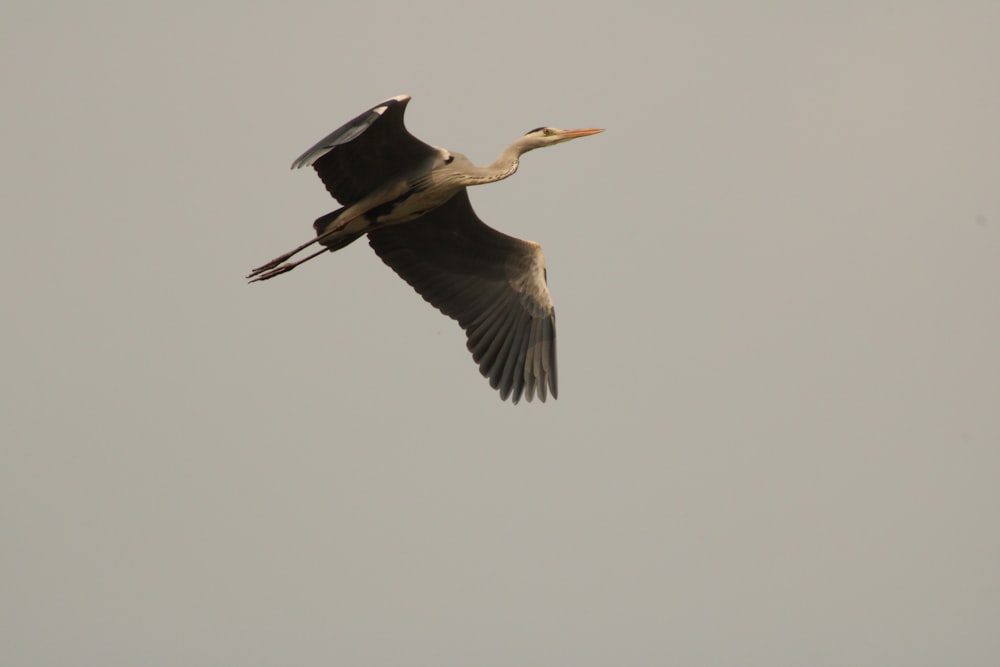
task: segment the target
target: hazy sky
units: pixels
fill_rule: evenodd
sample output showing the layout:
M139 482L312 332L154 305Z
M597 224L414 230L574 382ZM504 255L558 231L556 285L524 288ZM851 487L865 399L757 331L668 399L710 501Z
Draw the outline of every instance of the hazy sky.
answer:
M997 665L1000 642L1000 4L989 2L452 3L395 1L374 3L7 2L0 21L3 346L0 494L0 665L648 666L652 665L829 666ZM489 225L543 244L559 325L560 400L545 404L504 404L477 372L458 326L427 305L361 242L268 283L246 286L247 270L309 237L312 219L337 207L312 172L287 169L294 158L332 129L383 98L409 92L408 126L417 136L487 163L514 138L538 125L607 127L606 134L526 155L515 178L470 192L478 213Z

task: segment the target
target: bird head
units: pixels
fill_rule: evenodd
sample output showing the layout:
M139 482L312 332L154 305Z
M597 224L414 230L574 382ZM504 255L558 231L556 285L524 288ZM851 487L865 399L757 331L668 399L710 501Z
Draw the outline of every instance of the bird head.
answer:
M603 132L604 128L563 129L548 127L539 127L526 133L521 140L524 152L538 148L554 145L573 139Z

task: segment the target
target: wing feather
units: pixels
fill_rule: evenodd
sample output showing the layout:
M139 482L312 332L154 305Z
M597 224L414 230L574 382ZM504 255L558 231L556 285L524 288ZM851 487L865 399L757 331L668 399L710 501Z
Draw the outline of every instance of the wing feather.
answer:
M500 373L502 373L505 356L503 352L509 346L512 337L510 333L513 327L517 314L507 307L495 325L495 329L487 334L488 342L486 350L481 359L474 359L480 363L480 370L483 375L489 378L491 386L495 389L499 386Z
M313 166L329 193L344 206L349 206L381 186L395 174L407 171L437 153L437 149L419 140L406 130L403 118L405 109L410 99L408 95L399 95L378 104L335 130L302 154L292 165L292 169Z
M523 369L524 362L523 349L527 336L526 329L530 328L530 320L526 318L518 318L513 324L511 332L505 345L504 363L499 380L501 395L504 400L514 392L515 400L519 400L520 391L515 393L515 377L523 377L523 370L520 374L514 371Z
M481 222L472 208L464 188L445 204L415 221L378 229L369 233L369 243L382 260L429 302L446 315L456 320L466 332L468 347L481 372L500 393L502 399L517 402L523 397L530 402L536 394L544 402L549 392L557 398L554 310L545 280L544 257L538 245L503 234Z

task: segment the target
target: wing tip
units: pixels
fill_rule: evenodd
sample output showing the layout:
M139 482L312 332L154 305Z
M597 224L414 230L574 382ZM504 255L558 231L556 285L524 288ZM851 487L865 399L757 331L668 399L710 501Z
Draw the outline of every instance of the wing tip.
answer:
M393 105L402 105L404 108L412 97L406 93L397 95L377 104L362 114L342 126L298 157L291 165L292 170L310 166L338 145L354 139L359 134L363 132L379 116L383 115L388 108ZM377 114L373 119L369 114ZM346 134L348 138L344 140L342 136ZM327 145L322 145L328 141L332 141Z

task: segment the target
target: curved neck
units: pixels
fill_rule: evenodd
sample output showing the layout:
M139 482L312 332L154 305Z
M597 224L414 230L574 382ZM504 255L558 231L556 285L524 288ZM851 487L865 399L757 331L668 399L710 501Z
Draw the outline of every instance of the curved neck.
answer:
M475 166L474 173L470 174L473 184L483 184L497 181L507 178L517 171L519 164L519 157L526 151L520 139L506 148L489 166Z

